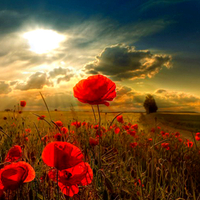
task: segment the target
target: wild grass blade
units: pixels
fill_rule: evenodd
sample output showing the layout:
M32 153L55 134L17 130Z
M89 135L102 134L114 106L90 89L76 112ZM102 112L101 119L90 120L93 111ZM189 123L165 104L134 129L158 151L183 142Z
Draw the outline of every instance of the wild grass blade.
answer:
M43 100L49 115L50 119L52 120L49 109L45 100L44 97L41 92L39 92Z

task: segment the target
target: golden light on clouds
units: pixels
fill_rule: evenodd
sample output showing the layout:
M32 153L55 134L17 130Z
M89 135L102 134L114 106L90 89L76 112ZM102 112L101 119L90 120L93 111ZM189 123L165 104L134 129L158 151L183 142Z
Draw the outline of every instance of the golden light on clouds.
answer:
M57 33L56 31L50 30L38 29L36 30L24 33L23 37L28 40L28 42L30 46L30 51L34 52L38 54L48 53L53 50L59 47L59 43L65 40L65 36Z

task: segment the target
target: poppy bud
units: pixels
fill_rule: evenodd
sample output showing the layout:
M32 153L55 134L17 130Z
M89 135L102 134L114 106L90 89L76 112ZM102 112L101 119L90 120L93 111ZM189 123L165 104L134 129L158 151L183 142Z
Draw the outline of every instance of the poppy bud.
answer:
M23 100L21 101L20 102L21 107L25 107L26 105L26 101Z
M90 136L89 141L90 146L94 147L95 146L99 144L99 140L97 139L95 139L91 137Z
M117 117L117 121L120 123L124 123L123 117L124 116L120 115Z

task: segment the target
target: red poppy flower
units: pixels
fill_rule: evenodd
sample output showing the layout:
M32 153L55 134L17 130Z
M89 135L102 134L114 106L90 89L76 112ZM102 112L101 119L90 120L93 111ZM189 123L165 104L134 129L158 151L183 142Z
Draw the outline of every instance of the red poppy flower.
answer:
M124 123L123 116L122 115L118 115L120 116L116 116L118 117L116 118L119 123Z
M0 188L4 187L2 188L5 190L9 189L12 190L16 189L23 183L32 181L35 177L35 172L33 168L28 163L21 161L16 163L11 163L11 164L6 166L2 169L0 171Z
M164 137L169 137L169 133L166 132L163 136Z
M151 128L151 132L154 133L155 133L155 128Z
M188 141L187 144L188 147L193 147L193 142L192 141Z
M42 154L42 158L43 160L48 166L58 168L56 169L61 170L73 167L74 166L83 161L83 155L80 149L77 147L69 143L65 142L60 142L56 141L58 142L52 142L47 145L44 149Z
M23 100L21 101L20 102L21 107L25 107L26 105L26 101Z
M180 137L180 133L178 132L176 132L175 135L175 137L178 137L176 138Z
M130 143L130 145L133 149L134 148L139 144L136 142L132 142L134 143Z
M82 126L87 126L87 124L84 120L84 122L82 122Z
M74 93L74 97L78 99L80 102L85 103L92 104L90 105L104 104L109 107L109 103L106 101L111 101L116 97L116 93L115 88L116 90L116 84L112 81L106 77L102 75L93 75L95 76L90 76L86 79L84 79L80 81L75 85L73 89Z
M180 138L177 140L180 142L184 141Z
M74 121L76 122L72 122L71 125L76 127L77 128L81 127L81 122L80 122Z
M92 182L93 176L93 172L89 164L84 162L82 162L77 165L71 168L63 170L58 172L58 184L62 192L66 195L72 197L73 195L78 193L79 189L78 190L78 185L82 185L83 186L88 185ZM55 182L57 182L56 175L56 170L51 170L48 174L49 178L50 178Z
M134 137L136 135L136 131L134 130L127 130L127 133Z
M91 137L90 136L89 141L90 146L95 146L99 144L99 140Z
M68 133L68 129L66 127L62 127L61 130L62 133L67 134Z
M46 135L40 139L45 143L46 143L48 139L48 135Z
M163 136L166 134L164 133L166 132L162 131L159 133Z
M93 128L97 130L99 126L100 125L95 125Z
M126 130L129 130L130 127L127 125L126 125L122 127Z
M20 146L16 145L14 146L9 150L5 159L5 162L13 162L17 160L22 157L22 150Z
M167 150L169 150L170 149L169 144L170 143L162 143L161 146Z
M198 141L200 141L200 132L196 133L195 139Z
M135 124L130 127L133 129L138 130L138 124Z
M116 127L114 131L115 131L115 134L118 134L120 132L120 128L118 127Z
M103 135L103 131L101 130L96 130L96 137L99 138L100 137L101 139Z
M57 133L58 134L54 135L54 137L57 141L61 141L62 135L63 134Z
M59 127L62 127L63 125L64 124L60 121L55 121L57 122L53 122Z
M45 120L43 119L47 116L44 115L42 115L38 117L38 120Z
M31 129L30 128L26 128L28 129L25 129L26 134L27 133L31 133Z

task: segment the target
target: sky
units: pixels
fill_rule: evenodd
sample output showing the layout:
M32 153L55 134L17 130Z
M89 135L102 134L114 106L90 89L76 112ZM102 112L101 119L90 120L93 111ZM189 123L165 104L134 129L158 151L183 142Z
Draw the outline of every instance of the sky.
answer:
M27 102L26 110L46 110L40 94L42 93L50 109L69 110L73 107L78 110L89 110L90 108L73 97L73 86L82 79L95 74L103 74L115 82L117 95L109 107L102 105L101 109L105 111L144 111L143 103L147 94L152 94L156 101L159 111L193 111L200 112L200 92L199 88L200 82L200 26L199 22L200 16L200 0L117 0L97 1L41 0L19 0L15 1L8 0L0 2L0 110L11 109L23 99Z

